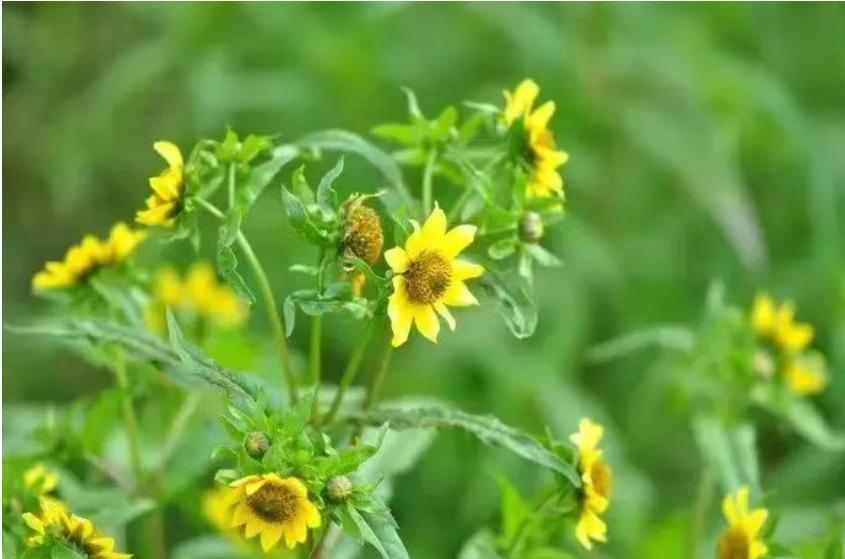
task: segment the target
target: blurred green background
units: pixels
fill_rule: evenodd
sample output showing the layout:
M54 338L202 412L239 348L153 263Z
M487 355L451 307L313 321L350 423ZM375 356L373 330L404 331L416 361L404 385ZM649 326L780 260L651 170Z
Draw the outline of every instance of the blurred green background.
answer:
M543 270L536 279L541 322L535 337L517 342L485 306L460 313L457 335L444 335L436 349L417 338L395 356L385 391L393 395L421 392L538 432L546 425L564 439L584 412L607 425L608 456L615 473L609 545L595 557L686 557L692 507L700 466L682 403L654 377L657 354L648 351L599 367L586 358L594 344L649 325L698 321L709 284L721 279L731 300L744 307L759 287L798 301L799 317L817 326L817 346L829 357L831 384L816 400L834 427L845 429L845 13L843 4L425 4L8 3L3 14L3 322L24 322L44 307L29 294L30 276L88 231L103 235L116 219L130 219L147 194L147 178L163 166L150 145L163 138L187 148L203 137L221 138L227 124L240 132L279 133L290 140L310 131L336 126L365 134L376 123L405 118L404 85L414 90L428 115L464 100L501 103L501 91L530 76L559 107L551 126L572 159L565 169L569 218L548 235L547 244L566 261L563 269ZM457 434L443 434L415 470L399 480L393 507L414 558L450 558L479 526L496 522L496 472L505 472L525 491L535 486L534 472ZM779 532L786 541L824 539L829 506L845 507L845 458L814 449L774 421L761 434L764 481L772 505L785 515ZM3 403L68 400L107 386L109 377L63 351L45 351L43 342L5 334ZM289 229L274 187L245 225L281 296L304 282L284 271L291 263L314 258ZM331 318L325 360L336 379L354 340L351 322ZM356 161L343 177L343 189L368 191L380 188L374 173ZM296 347L306 348L305 327L294 333ZM708 527L719 526L718 509L708 511ZM266 326L257 312L249 325L258 332ZM188 253L167 249L173 259Z

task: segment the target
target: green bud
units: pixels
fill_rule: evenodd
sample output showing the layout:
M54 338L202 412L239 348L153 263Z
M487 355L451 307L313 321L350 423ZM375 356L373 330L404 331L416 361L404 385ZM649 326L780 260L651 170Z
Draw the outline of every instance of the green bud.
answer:
M542 216L536 212L528 211L521 216L518 228L519 237L522 241L531 243L539 241L543 237L544 231L544 226Z
M353 485L350 479L347 476L341 475L329 479L326 489L329 500L335 503L341 503L346 501L351 496L353 489Z
M270 446L270 441L268 437L265 433L256 431L247 434L244 440L244 447L250 457L257 459L261 459L269 448Z

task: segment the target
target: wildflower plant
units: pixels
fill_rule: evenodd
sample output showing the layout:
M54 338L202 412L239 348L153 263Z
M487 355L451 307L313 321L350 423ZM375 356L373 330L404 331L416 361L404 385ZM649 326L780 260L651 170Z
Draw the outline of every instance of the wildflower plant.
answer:
M150 179L146 201L135 217L137 230L118 224L106 242L89 237L33 278L35 293L54 295L88 289L94 306L76 297L57 297L54 317L17 331L59 338L92 362L113 371L116 387L94 398L57 411L28 441L26 451L9 462L25 482L4 489L4 532L4 542L28 557L120 558L126 548L139 557L165 558L170 541L162 511L178 502L181 511L192 498L217 534L215 544L224 554L248 556L291 549L294 557L333 558L340 537L367 544L385 559L410 557L388 505L396 451L386 442L449 428L462 430L481 442L508 450L548 476L537 515L509 516L502 535L488 539L484 529L466 545L468 550L489 550L490 557L529 557L536 548L558 545L591 547L613 536L603 516L610 504L610 470L599 447L603 428L585 418L569 444L550 434L531 436L492 417L468 414L441 402L382 401L380 391L392 353L415 343L436 343L443 335L460 336L462 313L497 311L515 337L530 337L538 320L530 289L535 268L560 262L542 245L545 231L563 217L564 192L561 168L569 156L557 147L549 124L556 108L551 100L535 107L540 88L526 80L498 104L467 103L462 110L447 106L434 118L425 117L413 93L406 90L409 121L374 126L373 135L398 149L388 153L358 134L340 130L319 131L290 142L277 136L226 134L221 140L203 139L184 152L171 141L153 144L168 166ZM257 204L272 206L316 256L289 269L313 285L280 295L243 228ZM337 313L361 322L359 337L341 374L329 377L322 364L323 331ZM275 352L270 374L255 374L212 341L261 343L245 326L263 313L268 325L267 343ZM212 246L215 262L164 262L152 253L136 254L136 246L144 239L148 245L185 241L196 250ZM372 165L382 178L371 185L344 185L344 167L353 157ZM307 355L298 355L287 340L305 321L310 339ZM365 355L372 351L375 365L365 383L358 382ZM199 542L178 542L184 556L194 556ZM217 239L202 239L203 223L216 227ZM520 499L503 480L511 505ZM61 471L55 475L37 460L49 461ZM322 176L316 171L328 160L330 167ZM99 276L117 270L106 284ZM111 503L105 510L97 494Z

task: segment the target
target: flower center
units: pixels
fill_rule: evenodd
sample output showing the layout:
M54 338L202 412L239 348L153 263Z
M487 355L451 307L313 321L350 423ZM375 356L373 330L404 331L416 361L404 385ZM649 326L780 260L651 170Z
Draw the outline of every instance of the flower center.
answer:
M407 297L412 303L421 304L432 304L441 298L449 286L451 279L451 265L440 254L434 251L423 251L410 265L404 276L406 280L405 287Z
M745 533L741 528L735 527L723 533L718 542L717 555L717 559L748 559L749 548L748 541Z
M265 483L262 487L252 494L247 497L247 504L254 513L266 521L275 522L283 522L290 519L295 516L297 496L285 486L275 485L269 483Z
M594 488L596 492L603 497L608 498L610 491L611 476L610 471L606 464L599 460L597 460L592 466L590 473Z

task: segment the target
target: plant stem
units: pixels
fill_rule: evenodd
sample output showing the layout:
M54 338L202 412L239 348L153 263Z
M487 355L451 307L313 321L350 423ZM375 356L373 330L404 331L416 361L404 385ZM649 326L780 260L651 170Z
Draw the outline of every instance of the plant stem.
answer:
M322 316L318 315L312 317L311 330L310 361L310 379L316 391L319 391L322 370L321 367L321 338ZM318 252L317 267L318 265L317 284L317 291L318 295L322 295L324 290L324 268L323 263L325 256L325 250L321 248ZM315 396L312 403L311 417L312 421L316 421L319 414L319 398Z
M458 199L451 210L447 219L448 223L454 223L460 216L460 214L464 207L469 201L474 193L474 192L471 188L467 187Z
M142 481L143 473L143 469L138 434L138 425L131 394L129 392L129 385L126 370L126 364L122 354L115 358L113 370L117 383L122 393L122 411L126 432L130 458L130 463L132 468L136 490Z
M342 376L341 381L330 408L324 419L324 423L330 423L335 417L342 403L346 392L351 385L358 371L363 355L371 336L375 322L375 318L371 318L361 335L355 347L345 370Z
M687 556L693 558L698 557L700 545L705 531L705 521L707 517L707 509L709 508L714 482L713 473L709 467L705 467L700 474L698 485L696 499L692 511L689 548Z
M436 149L431 149L423 171L422 194L423 209L427 218L433 209L433 174L435 167L437 155Z
M296 380L294 376L282 320L275 301L271 286L264 270L244 234L239 231L237 237L237 241L252 270L261 292L273 338L279 354L285 380L292 403L298 401L298 393ZM224 214L212 204L201 198L194 198L197 203L212 215L219 219L225 219Z
M378 401L382 384L386 375L392 351L391 336L391 330L387 327L385 342L386 342L378 363L371 378L367 391L363 407L365 415L369 413L374 408Z

